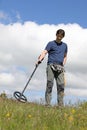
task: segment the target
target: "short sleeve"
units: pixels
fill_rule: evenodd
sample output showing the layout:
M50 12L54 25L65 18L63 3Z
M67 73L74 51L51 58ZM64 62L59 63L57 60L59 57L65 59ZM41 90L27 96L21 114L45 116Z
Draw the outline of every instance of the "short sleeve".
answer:
M51 43L49 42L45 48L45 50L49 51L51 48Z

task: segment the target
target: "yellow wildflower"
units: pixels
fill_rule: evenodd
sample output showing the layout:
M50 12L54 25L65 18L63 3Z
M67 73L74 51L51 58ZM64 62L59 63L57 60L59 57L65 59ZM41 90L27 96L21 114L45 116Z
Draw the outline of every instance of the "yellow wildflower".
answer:
M11 117L11 113L8 112L6 115L7 118L10 118Z
M74 120L73 117L74 116L69 116L68 118L70 123L71 122Z
M71 113L72 112L73 115L75 113L75 109L72 109Z
M29 118L33 117L29 114L28 117Z

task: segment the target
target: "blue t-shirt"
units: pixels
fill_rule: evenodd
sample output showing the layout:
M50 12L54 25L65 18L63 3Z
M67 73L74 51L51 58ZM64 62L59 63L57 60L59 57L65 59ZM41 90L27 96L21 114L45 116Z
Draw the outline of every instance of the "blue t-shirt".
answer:
M62 65L63 63L64 58L64 54L67 54L67 44L63 42L59 43L58 44L55 40L50 42L49 42L45 48L46 51L47 49L48 53L48 64L54 63Z

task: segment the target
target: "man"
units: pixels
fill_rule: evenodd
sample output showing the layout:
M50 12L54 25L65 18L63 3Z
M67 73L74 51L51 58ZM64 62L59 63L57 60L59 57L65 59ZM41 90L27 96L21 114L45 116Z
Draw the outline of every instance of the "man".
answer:
M37 64L39 64L44 58L47 53L48 53L47 69L46 71L47 75L47 82L45 95L46 105L48 105L49 106L51 102L52 91L54 80L55 77L57 88L57 102L59 106L63 106L64 89L64 66L66 62L67 56L67 44L63 42L62 43L62 39L63 39L65 35L65 31L61 29L59 29L58 31L57 29L56 36L56 40L49 42L45 48L45 49L38 58L38 60Z

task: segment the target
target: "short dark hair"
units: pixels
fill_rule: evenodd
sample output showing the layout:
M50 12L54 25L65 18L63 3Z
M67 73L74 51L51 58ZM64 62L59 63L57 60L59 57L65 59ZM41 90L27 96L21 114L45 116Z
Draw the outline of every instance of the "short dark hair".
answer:
M65 34L65 31L62 29L60 29L56 31L56 35L59 34L63 35L64 38Z

